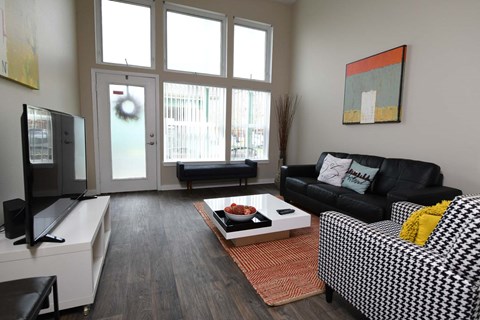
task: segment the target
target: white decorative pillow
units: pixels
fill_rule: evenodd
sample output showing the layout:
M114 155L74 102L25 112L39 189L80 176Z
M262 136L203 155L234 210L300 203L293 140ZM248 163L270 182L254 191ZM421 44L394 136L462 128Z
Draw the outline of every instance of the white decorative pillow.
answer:
M337 158L331 155L332 154L327 154L322 165L319 176L318 175L318 180L325 183L336 186L341 186L343 178L345 177L347 171L351 165L352 159L345 159Z

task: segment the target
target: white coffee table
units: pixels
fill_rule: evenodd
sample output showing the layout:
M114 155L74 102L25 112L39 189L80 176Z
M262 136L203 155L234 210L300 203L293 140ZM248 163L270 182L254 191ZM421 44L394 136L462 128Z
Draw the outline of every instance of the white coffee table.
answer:
M311 225L311 218L310 214L291 205L270 194L259 194L261 195L238 196L219 198L205 199L206 209L210 219L215 225L221 233L225 239L230 240L237 246L245 245L255 243L276 240L290 237L290 230L307 227ZM213 216L214 211L221 210L233 203L254 206L260 213L272 221L271 226L264 227L253 229L227 232ZM282 215L278 214L276 210L287 208L295 209L294 213Z

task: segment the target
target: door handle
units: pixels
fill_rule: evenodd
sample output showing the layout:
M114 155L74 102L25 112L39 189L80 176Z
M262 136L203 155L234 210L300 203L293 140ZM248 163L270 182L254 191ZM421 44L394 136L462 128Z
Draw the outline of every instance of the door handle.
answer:
M147 145L154 145L156 143L154 142L148 142Z

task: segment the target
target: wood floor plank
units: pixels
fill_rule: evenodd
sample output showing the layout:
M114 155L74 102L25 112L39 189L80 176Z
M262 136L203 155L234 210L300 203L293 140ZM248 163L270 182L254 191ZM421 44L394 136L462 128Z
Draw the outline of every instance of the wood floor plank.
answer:
M61 311L61 320L113 319L117 320L156 319L166 320L175 319L181 320L266 319L284 320L289 319L366 319L340 297L335 296L332 304L326 303L324 295L319 295L278 307L268 307L261 299L193 206L194 202L208 198L265 193L279 194L278 188L272 185L256 185L202 189L121 193L111 195L111 205L110 210L112 225L111 239L95 302L88 316L83 317L83 308L75 308ZM43 315L42 319L48 319L48 315Z

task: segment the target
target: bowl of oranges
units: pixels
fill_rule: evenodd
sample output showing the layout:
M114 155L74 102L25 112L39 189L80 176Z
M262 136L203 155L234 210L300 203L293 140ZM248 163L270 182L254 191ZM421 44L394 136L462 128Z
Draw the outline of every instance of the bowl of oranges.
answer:
M246 205L242 205L234 203L233 203L228 206L224 208L225 215L230 219L234 221L241 222L245 222L251 220L255 215L257 211L255 207Z

